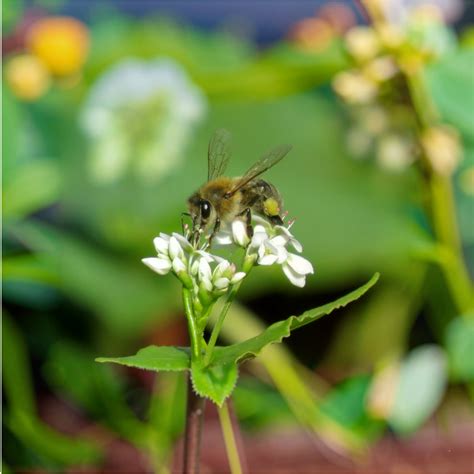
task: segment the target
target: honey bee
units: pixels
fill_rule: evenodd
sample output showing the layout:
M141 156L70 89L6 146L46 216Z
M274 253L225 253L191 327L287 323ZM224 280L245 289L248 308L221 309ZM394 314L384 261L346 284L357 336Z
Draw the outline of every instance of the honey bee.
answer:
M280 194L274 185L258 177L283 159L291 149L291 145L280 145L268 151L242 176L233 178L224 176L225 171L231 155L229 149L230 133L224 129L220 129L215 132L210 141L208 149L208 181L188 198L188 214L192 219L193 226L192 235L193 245L198 242L201 234L212 230L209 236L209 246L222 224L228 224L239 218L245 221L248 237L253 236L253 229L251 223L252 213L259 215L274 225L282 225L282 210L283 202Z

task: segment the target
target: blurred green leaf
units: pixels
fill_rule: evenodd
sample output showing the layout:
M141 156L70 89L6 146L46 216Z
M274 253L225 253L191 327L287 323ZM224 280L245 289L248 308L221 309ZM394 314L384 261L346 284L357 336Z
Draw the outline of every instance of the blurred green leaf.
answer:
M236 385L238 377L238 370L236 362L205 367L198 362L192 364L192 385L195 392L202 397L210 399L220 407L224 403L225 399L229 397Z
M9 226L9 232L36 252L41 253L41 257L58 276L60 287L69 297L94 311L107 327L109 331L122 334L125 338L132 338L142 332L145 323L157 319L165 310L178 305L179 298L173 299L173 290L168 279L157 279L156 275L146 269L139 261L129 262L120 257L109 254L105 251L89 244L83 240L47 225L31 221Z
M58 276L57 272L53 271L50 265L41 258L41 256L33 254L25 254L23 255L17 255L4 258L2 262L3 270L3 281L28 281L44 283L54 285L59 285Z
M474 110L474 95L472 91L474 60L474 49L460 49L456 52L445 56L439 61L427 67L426 72L426 76L428 84L436 104L440 111L444 119L459 129L468 137L474 141L474 124L472 118L472 110Z
M2 468L1 472L4 474L10 474L12 472L10 468L5 464L3 460L2 461Z
M2 342L3 378L3 386L8 404L9 409L11 413L21 412L27 414L32 414L36 412L31 372L26 345L20 331L13 322L8 314L4 310L2 325Z
M160 371L182 371L190 369L190 358L189 349L185 348L170 346L149 346L139 350L136 355L125 357L101 357L96 359L97 362L104 363L112 363L149 370Z
M258 54L250 43L220 31L203 33L188 27L179 26L170 20L154 18L139 24L116 17L111 21L99 23L93 27L93 41L96 46L89 59L85 72L87 82L92 82L108 67L124 57L154 58L164 56L175 59L185 67L198 85L202 88L211 99L235 100L240 99L263 100L302 90L308 90L317 85L328 81L334 74L345 66L347 61L340 43L334 40L326 50L316 53L304 53L290 45L280 45Z
M455 381L468 382L474 381L474 314L461 317L455 319L450 322L446 330L446 348L448 356L448 360L451 376Z
M91 463L95 463L101 458L101 449L93 442L80 439L73 439L61 434L39 420L23 412L15 412L5 416L7 425L16 436L29 448L56 463L67 466Z
M23 0L4 0L2 3L2 34L6 35L12 32L19 21L23 12L24 6Z
M210 365L217 366L237 363L250 358L256 357L264 347L270 344L281 342L283 338L289 337L292 331L317 320L323 316L358 299L366 293L378 280L380 274L376 273L366 284L333 302L305 312L299 316L292 316L285 320L273 324L267 328L264 332L257 336L243 342L224 347L217 347L213 353Z
M66 395L80 407L96 418L103 420L123 437L139 444L143 444L146 433L146 426L138 420L132 411L125 402L124 397L125 384L119 374L113 371L108 367L95 364L91 352L73 343L66 341L62 341L53 346L48 356L48 360L43 369L44 374L50 385L62 396ZM70 374L76 374L72 378Z
M59 195L61 180L59 170L55 162L44 160L26 163L18 168L13 176L5 183L3 190L3 214L5 219L13 217L19 218L52 204L58 199Z
M367 375L362 375L346 380L331 390L326 397L322 400L320 408L324 413L332 418L342 425L369 439L373 439L382 433L384 427L384 423L374 419L369 416L366 410L366 401L371 381L371 376Z
M7 87L3 86L2 91L2 107L4 115L9 119L2 122L2 173L2 183L5 185L9 181L11 174L20 161L18 158L19 149L21 148L21 131L24 124L24 119L20 105L13 96ZM16 3L16 0L12 0L8 3Z
M389 424L397 433L404 434L412 433L422 425L431 415L438 405L444 393L447 380L447 367L445 353L436 345L424 345L413 350L401 363L398 385L395 397L395 402L388 420Z
M6 424L21 442L25 444L28 448L52 461L66 465L91 462L97 461L100 456L100 450L89 441L70 438L57 432L44 423L37 419L33 387L26 347L20 332L4 312L3 317L2 353L3 367L3 385L8 403L3 418Z
M287 422L291 423L293 419L292 415L287 403L281 394L276 390L252 377L245 376L240 378L239 382L232 395L232 400L234 404L238 419L248 428L256 429L265 427L269 425L273 427L277 424Z
M155 384L150 405L149 416L150 423L159 434L160 439L160 443L155 443L155 447L162 452L161 448L171 449L173 440L177 439L181 434L184 426L185 418L186 380L181 374L170 372L163 372L155 378Z

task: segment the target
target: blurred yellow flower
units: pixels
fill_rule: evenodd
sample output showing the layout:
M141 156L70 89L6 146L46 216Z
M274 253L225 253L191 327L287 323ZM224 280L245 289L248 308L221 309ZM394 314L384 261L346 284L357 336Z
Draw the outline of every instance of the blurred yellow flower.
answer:
M461 158L461 148L457 131L451 127L445 126L431 127L424 132L421 140L423 148L434 170L441 175L451 175L455 170Z
M79 71L82 67L86 58L89 46L89 35L87 27L81 22L71 17L48 17L34 23L28 35L27 42L30 51L43 61L44 63L53 74L59 76L65 76L73 74Z
M48 71L44 64L39 59L32 55L28 54L22 54L9 59L5 67L5 75L6 81L15 95L24 100L32 101L37 99L44 94L49 87L50 83L50 76Z
M384 57L379 57L371 61L365 66L364 71L366 75L372 79L377 82L382 82L390 79L397 74L398 70L397 66L395 62L392 57L388 56L382 56Z
M345 38L347 48L349 52L356 60L364 62L373 58L379 53L381 45L378 37L374 29L367 27L358 26L348 31Z
M354 71L345 71L337 74L333 81L333 87L340 96L349 103L354 104L361 104L370 102L375 98L378 92L378 87L376 83L369 78L365 76L358 71L352 70Z

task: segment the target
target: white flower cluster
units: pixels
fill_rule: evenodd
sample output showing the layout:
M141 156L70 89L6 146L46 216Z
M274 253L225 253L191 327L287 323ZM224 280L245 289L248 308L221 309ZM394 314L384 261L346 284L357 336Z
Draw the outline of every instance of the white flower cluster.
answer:
M158 256L142 259L143 263L160 275L165 275L172 272L180 279L185 287L193 291L195 305L206 307L244 279L248 271L256 264L266 266L277 264L281 265L284 273L292 284L299 287L304 287L306 280L306 276L314 272L311 263L299 255L289 251L287 247L292 247L296 252L301 253L302 247L285 226L273 226L261 218L255 217L254 232L252 238L248 237L246 227L243 221L239 220L234 221L228 230L222 231L215 236L215 243L222 246L234 244L246 248L243 267L243 271L237 271L236 266L220 256L210 253L202 248L195 248L184 235L176 233L169 235L161 233L153 241Z
M176 233L169 235L161 233L154 240L154 245L158 256L142 259L143 263L160 275L165 275L172 271L179 278L186 287L193 290L195 295L207 304L216 299L225 292L233 285L245 278L245 272L237 272L235 266L226 260L203 250L194 248L184 235Z
M112 182L122 178L131 172L146 180L158 180L178 166L195 127L206 113L207 104L203 93L191 80L185 70L177 63L169 59L144 60L129 58L114 65L103 74L92 87L83 107L80 117L81 125L90 141L91 149L90 170L95 180L104 183Z
M246 259L253 261L262 266L268 266L276 264L281 265L284 273L292 284L299 287L304 287L306 280L306 276L314 273L313 266L309 261L297 254L290 252L287 247L291 246L298 253L302 253L302 246L298 240L296 240L287 227L278 225L272 226L264 219L254 216L254 232L251 239L248 237L245 224L240 219L233 222L231 228L232 241L236 244L247 248L246 255ZM216 240L222 244L228 243L229 239L229 235L217 236Z

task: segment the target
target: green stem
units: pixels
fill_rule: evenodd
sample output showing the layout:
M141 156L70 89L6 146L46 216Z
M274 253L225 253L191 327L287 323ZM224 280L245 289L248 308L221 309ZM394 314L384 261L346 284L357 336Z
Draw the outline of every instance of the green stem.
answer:
M222 407L218 408L220 422L225 444L228 460L231 472L231 474L242 474L242 470L237 446L236 441L234 434L232 423L227 402L225 402Z
M228 295L225 303L222 309L218 319L216 323L213 328L207 347L207 349L204 361L205 365L209 364L211 360L213 350L217 341L218 337L225 319L228 311L231 305L234 300L240 286L240 283L237 283L231 290Z
M188 321L188 327L191 344L192 355L193 359L198 360L201 356L201 346L200 339L201 339L197 325L197 322L193 310L191 291L183 286L183 301L186 317Z
M469 275L465 266L455 209L454 195L450 177L438 174L430 165L428 157L422 156L424 167L428 170L426 174L430 199L430 214L436 238L446 250L449 257L443 260L444 264L441 267L455 304L461 314L473 307L473 291ZM413 108L416 113L421 133L427 128L438 123L439 117L434 104L427 90L422 73L418 72L413 74L407 74L406 79L409 87Z

